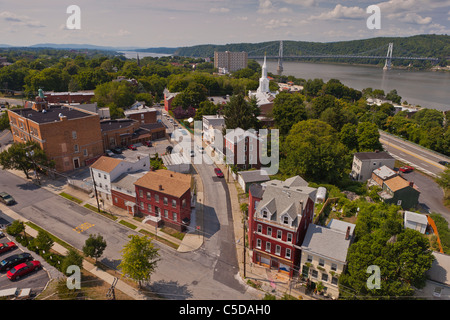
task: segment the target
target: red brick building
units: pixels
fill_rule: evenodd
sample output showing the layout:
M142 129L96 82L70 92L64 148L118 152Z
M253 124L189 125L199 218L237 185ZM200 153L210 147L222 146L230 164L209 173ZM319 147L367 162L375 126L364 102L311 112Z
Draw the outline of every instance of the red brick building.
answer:
M314 204L316 189L308 187L306 182L301 177L297 176L287 179L286 181L272 180L260 185L256 184L251 185L249 192L248 230L249 248L252 253L252 262L271 268L287 274L291 277L296 273L300 262L301 253L299 249L305 236L308 226L312 221L314 213Z
M136 191L136 204L140 212L147 218L146 221L150 224L159 226L166 225L180 231L184 230L186 226L190 224L191 206L191 189L192 179L190 175L174 172L167 170L158 170L148 172L134 183Z
M48 103L53 104L79 104L90 103L92 98L94 97L94 91L80 91L76 92L45 92L45 96Z
M14 141L15 142L21 142L34 141L38 143L45 152L49 158L55 161L57 171L63 172L72 170L91 164L104 153L100 127L100 120L98 114L83 110L73 106L49 106L41 91L40 96L36 97L36 101L29 101L25 103L25 108L8 110L8 114Z

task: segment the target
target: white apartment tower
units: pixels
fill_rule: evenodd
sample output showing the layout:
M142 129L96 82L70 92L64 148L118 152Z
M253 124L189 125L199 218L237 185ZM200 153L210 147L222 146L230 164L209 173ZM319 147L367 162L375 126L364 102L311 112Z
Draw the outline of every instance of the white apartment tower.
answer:
M233 72L247 67L248 61L248 56L246 52L229 52L231 51L220 52L214 51L214 68L224 68L229 72Z

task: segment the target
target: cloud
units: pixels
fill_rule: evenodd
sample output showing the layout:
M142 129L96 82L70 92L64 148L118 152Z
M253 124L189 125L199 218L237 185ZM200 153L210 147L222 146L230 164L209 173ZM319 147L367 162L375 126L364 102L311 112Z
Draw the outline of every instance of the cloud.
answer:
M45 27L45 25L40 22L36 20L34 20L27 16L20 16L8 11L4 11L0 12L0 18L5 19L3 20L7 21L16 26L26 26L32 28L38 28Z
M276 10L271 1L269 0L259 0L259 8L257 12L263 14L267 14L275 12Z
M288 27L292 25L292 20L287 18L282 18L284 19L272 19L268 21L264 21L264 27L267 29L276 29L284 27Z
M317 16L312 16L307 20L326 20L347 19L366 19L367 15L365 10L359 7L353 6L355 7L348 7L338 4L334 9L328 12L325 12Z
M220 8L212 8L208 11L211 13L226 13L230 12L230 9L222 7Z
M306 7L311 7L317 4L316 1L317 0L283 0L283 2L294 5L300 5Z

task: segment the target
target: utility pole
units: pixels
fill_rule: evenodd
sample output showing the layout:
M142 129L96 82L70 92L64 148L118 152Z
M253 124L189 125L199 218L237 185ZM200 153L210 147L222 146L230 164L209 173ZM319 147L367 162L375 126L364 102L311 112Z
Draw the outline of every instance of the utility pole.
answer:
M244 268L244 279L246 276L246 244L245 237L246 233L245 222L245 218L243 221L243 250L244 254L243 258Z
M100 208L99 204L98 195L96 187L95 179L93 173L92 168L90 168L92 178L94 187L95 195L97 203L98 212L100 212Z

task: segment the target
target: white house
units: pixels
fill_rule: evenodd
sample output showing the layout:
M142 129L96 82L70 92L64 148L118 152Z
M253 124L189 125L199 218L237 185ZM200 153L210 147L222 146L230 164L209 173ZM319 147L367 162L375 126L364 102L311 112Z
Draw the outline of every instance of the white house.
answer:
M366 181L371 178L373 171L383 166L393 169L395 164L395 159L391 155L386 152L382 151L376 151L374 152L363 152L355 153L354 155L351 174L350 174L353 179L357 181L362 182Z
M433 252L434 260L430 269L426 271L427 278L425 287L419 290L415 290L415 295L422 298L434 300L450 300L450 256L442 253L437 252Z
M150 165L149 155L141 154L136 154L136 158L133 160L126 160L103 156L91 165L91 177L93 180L99 198L105 203L112 204L111 189L111 183L124 173L132 173L143 170L148 172Z

